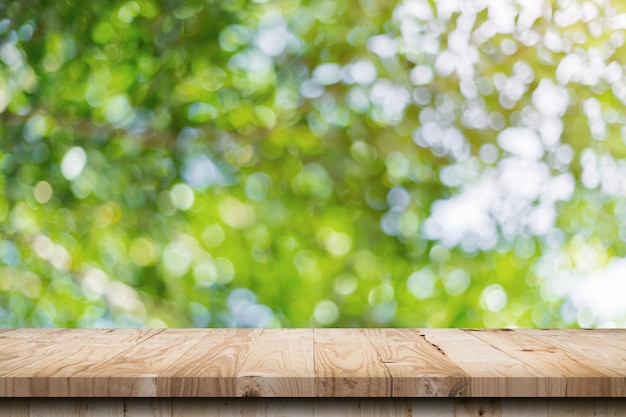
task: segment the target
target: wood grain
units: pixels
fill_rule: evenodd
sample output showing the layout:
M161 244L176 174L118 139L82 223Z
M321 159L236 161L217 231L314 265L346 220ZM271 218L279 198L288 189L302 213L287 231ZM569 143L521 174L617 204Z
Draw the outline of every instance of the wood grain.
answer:
M237 397L236 381L238 373L249 353L254 343L262 333L262 329L213 329L197 343L189 348L186 353L161 373L157 383L157 395L165 397L205 397L209 396L226 397Z
M592 331L584 329L565 329L561 330L533 329L516 330L517 333L523 334L543 341L580 358L586 363L594 367L613 370L626 377L626 356L624 352L626 344L626 334L622 332L604 329L600 329Z
M469 332L498 349L519 360L532 369L534 373L546 382L545 389L545 396L552 397L601 397L609 393L616 396L623 396L625 387L624 382L624 377L618 373L595 364L591 365L577 354L569 350L564 350L542 340L517 331L487 330Z
M519 397L626 398L626 330L511 330L413 329L61 329L3 329L0 333L0 397L148 397L157 398L180 397L218 397L229 398L250 396L291 398L354 397L487 397L500 398ZM601 415L622 412L622 405L606 404L595 411ZM249 413L249 402L241 402L239 413ZM544 409L530 408L524 413L542 415ZM224 404L223 411L228 414L233 410ZM506 404L501 413L508 413Z
M266 329L255 342L252 350L237 374L236 396L244 397L314 397L316 393L313 346L313 329Z
M8 338L31 339L43 339L48 338L64 333L66 329L56 328L46 328L42 329L34 328L20 328L18 329L3 329L3 333L0 333L0 338Z
M23 360L3 361L3 370L8 378L0 379L0 392L4 392L6 396L49 396L53 397L70 396L91 396L84 389L98 385L108 385L108 380L91 380L84 378L75 378L79 374L94 368L102 362L110 360L158 332L154 330L122 329L114 332L109 331L103 332L95 330L90 332L80 331L75 335L73 331L67 330L54 334L55 345L50 345L48 341L30 338L27 342L13 346L11 353L19 349L34 350L30 359L21 354Z
M419 331L412 329L363 329L391 375L393 383L393 397L447 397L468 396L470 377L443 353L420 335Z
M188 350L206 335L207 333L193 329L166 329L146 338L108 360L100 362L88 370L87 375L81 377L81 396L112 397L157 397L157 382L161 373L183 356ZM106 384L101 383L106 380Z
M0 376L6 375L25 366L33 365L40 360L48 361L51 355L60 352L62 353L67 348L64 344L69 341L74 343L78 338L81 344L88 341L90 336L96 334L103 334L110 331L98 330L91 330L77 329L76 332L65 329L14 329L0 335L0 361L2 365L0 368Z
M427 341L443 351L448 358L462 369L470 378L469 396L476 397L533 397L545 395L545 388L543 382L539 380L533 370L520 361L470 334L460 329L424 329L419 332Z
M362 329L315 329L314 333L315 349L315 370L317 381L317 397L323 397L392 397L391 375L370 341Z
M611 396L620 397L626 396L626 333L610 329L602 329L592 331L585 329L547 330L533 330L518 330L518 332L543 341L577 360L587 367L598 370L603 370L604 374L609 376L608 381Z

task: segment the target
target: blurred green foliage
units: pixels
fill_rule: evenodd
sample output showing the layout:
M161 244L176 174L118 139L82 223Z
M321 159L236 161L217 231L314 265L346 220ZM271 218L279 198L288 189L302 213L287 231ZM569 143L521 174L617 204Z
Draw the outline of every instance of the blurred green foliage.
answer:
M25 0L0 2L0 326L43 327L169 326L173 327L280 326L540 327L626 325L626 284L619 277L626 245L626 180L624 42L626 15L617 1L440 1L236 0L64 2Z

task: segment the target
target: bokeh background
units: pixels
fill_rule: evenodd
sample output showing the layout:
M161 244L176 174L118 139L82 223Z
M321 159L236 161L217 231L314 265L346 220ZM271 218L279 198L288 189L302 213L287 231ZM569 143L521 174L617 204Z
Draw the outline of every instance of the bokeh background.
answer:
M618 1L466 0L345 0L39 1L0 1L0 326L25 327L300 327L321 326L502 327L626 326L626 45L626 4Z

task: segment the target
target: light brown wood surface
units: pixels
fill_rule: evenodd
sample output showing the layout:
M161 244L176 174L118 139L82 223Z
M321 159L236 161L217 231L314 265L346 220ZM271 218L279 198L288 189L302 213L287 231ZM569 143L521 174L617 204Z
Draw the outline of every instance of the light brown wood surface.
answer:
M364 329L314 329L315 353L315 371L317 379L317 396L322 397L392 397L391 376L383 361L368 338Z
M420 332L427 341L443 352L450 361L456 364L470 377L469 396L480 397L538 397L549 396L545 388L545 380L536 376L531 369L523 363L486 342L478 338L470 332L459 329L425 329Z
M455 397L531 397L626 398L626 330L496 330L430 329L81 329L13 329L0 331L0 397L148 397L157 398L180 397L350 397L402 398ZM396 414L397 404L378 411L383 414ZM541 414L543 408L529 407L528 415ZM319 404L320 414L329 404ZM276 414L282 409L274 407Z
M560 348L532 334L512 331L492 330L474 330L472 334L524 363L546 381L546 391L551 393L555 397L595 397L610 396L621 397L625 395L624 376L599 364L591 362L577 354L575 349ZM595 384L590 385L586 382L591 379L595 380ZM596 345L595 349L602 349Z
M161 373L161 377L157 382L157 392L159 396L166 397L170 396L181 397L205 397L209 396L224 397L236 397L236 378L244 362L263 331L259 329L214 329L207 333L206 337L194 345L180 358Z
M313 329L268 329L263 331L262 335L256 340L253 348L237 373L236 384L236 395L243 397L316 397L315 379Z
M385 366L389 370L393 383L393 397L463 397L468 396L469 376L453 362L449 360L445 353L428 342L422 334L410 329L370 329L366 333ZM425 378L414 378L420 374Z

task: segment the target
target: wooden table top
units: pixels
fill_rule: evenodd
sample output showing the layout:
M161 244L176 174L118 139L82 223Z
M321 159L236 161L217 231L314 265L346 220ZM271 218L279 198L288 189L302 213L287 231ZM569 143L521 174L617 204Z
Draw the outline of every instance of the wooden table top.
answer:
M626 329L564 330L372 329L0 329L0 397L626 397Z

